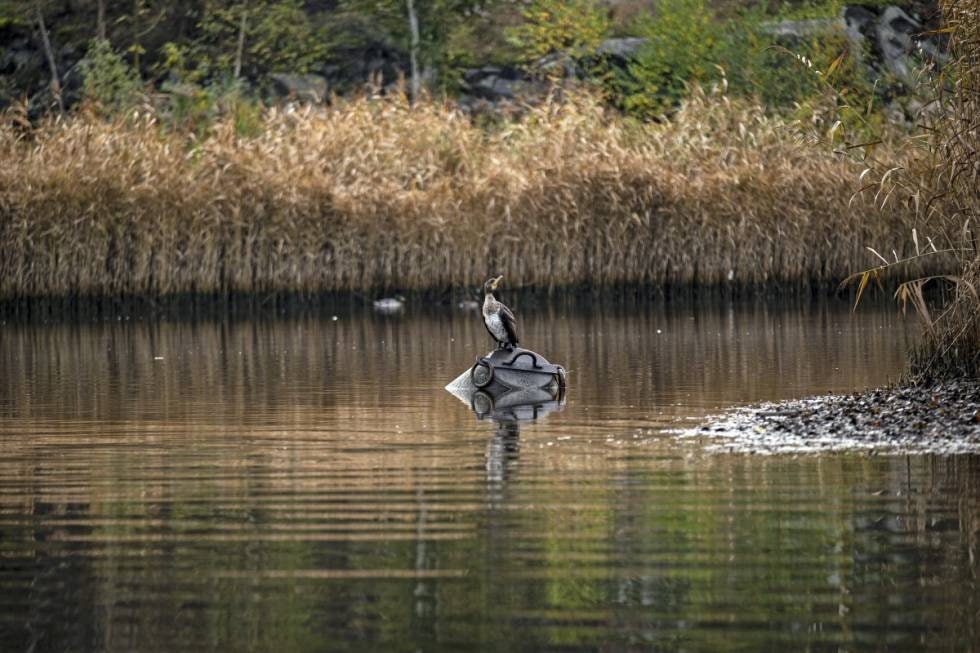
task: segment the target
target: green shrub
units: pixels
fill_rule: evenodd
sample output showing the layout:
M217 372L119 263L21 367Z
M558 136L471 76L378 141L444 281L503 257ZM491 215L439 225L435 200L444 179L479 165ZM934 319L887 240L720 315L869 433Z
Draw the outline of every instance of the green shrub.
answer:
M79 64L83 80L84 93L86 98L97 103L107 110L124 110L136 104L141 98L141 83L137 72L122 59L121 55L114 51L110 43L104 39L94 39L91 43L85 57Z
M227 80L217 81L203 86L195 83L169 83L164 85L166 104L166 110L160 114L164 119L164 125L173 130L192 132L203 137L216 122L223 121L234 126L236 135L252 137L258 136L262 129L262 104L244 93L240 82Z
M656 15L639 18L635 23L633 31L639 36L647 39L647 44L635 60L628 64L625 74L617 74L613 80L613 88L621 106L626 112L639 117L651 118L662 114L679 102L685 96L687 84L709 82L721 76L717 66L724 25L716 20L704 0L664 0L657 5Z
M609 32L609 21L606 12L591 0L534 0L521 11L522 21L519 25L509 30L509 37L525 60L532 61L555 52L565 52L578 57L593 53L596 47Z
M201 78L229 77L233 74L244 10L245 25L241 74L254 79L276 72L305 73L325 58L327 47L322 34L309 19L300 0L253 0L248 3L237 3L210 2L198 26L200 34L193 42L178 44L170 43L164 46L164 67L180 65L185 79L189 73Z
M804 119L833 102L842 107L846 118L855 118L859 106L863 115L875 99L873 86L867 81L845 33L834 30L793 43L781 43L766 30L766 24L799 14L807 16L832 14L834 3L818 3L795 7L792 14L771 15L759 8L748 8L722 19L702 0L662 0L655 14L635 20L630 33L647 39L647 45L623 71L601 63L596 70L615 105L635 117L650 119L668 113L685 97L690 84L708 85L725 80L731 95L758 99L769 111Z
M829 94L838 96L838 101L855 106L866 107L873 90L858 62L865 53L854 53L850 42L842 31L834 30L790 44L781 44L763 30L761 24L748 22L737 37L730 39L724 44L721 58L724 62L731 92L738 95L756 97L772 111L798 111L819 102L824 103Z

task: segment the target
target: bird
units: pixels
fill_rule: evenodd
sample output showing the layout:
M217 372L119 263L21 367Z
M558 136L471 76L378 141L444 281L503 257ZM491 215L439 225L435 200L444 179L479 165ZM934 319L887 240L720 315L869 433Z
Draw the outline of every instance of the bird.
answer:
M519 342L516 319L513 313L509 308L499 301L495 294L497 287L503 276L487 279L484 285L484 299L482 309L483 321L488 331L497 343L497 348L511 350L515 348Z
M405 299L401 294L394 297L378 299L373 301L373 306L376 311L383 313L393 313L401 311L404 307Z

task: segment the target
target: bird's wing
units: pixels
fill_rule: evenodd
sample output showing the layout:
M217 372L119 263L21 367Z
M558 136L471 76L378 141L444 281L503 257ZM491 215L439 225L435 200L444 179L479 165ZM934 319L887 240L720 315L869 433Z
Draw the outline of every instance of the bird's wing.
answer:
M503 324L511 343L515 345L518 344L517 323L515 316L510 309L505 306L501 305L500 313Z

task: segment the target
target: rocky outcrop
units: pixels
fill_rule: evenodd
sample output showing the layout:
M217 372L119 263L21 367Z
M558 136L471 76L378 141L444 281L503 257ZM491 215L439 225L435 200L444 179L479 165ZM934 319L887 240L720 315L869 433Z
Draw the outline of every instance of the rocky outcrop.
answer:
M849 53L864 70L867 78L876 82L894 98L884 112L889 121L899 123L913 121L924 113L935 109L935 103L917 99L914 93L918 85L918 75L924 66L940 67L946 61L944 36L928 28L917 18L897 6L878 7L854 5L844 7L837 18L820 20L786 21L766 25L763 30L790 47L796 42L836 31L843 33L850 43ZM905 86L897 89L888 90L889 86Z
M489 65L465 71L462 81L463 92L458 99L458 105L464 111L471 114L510 114L520 110L521 105L540 100L548 92L548 86L542 79L533 77L523 70L515 66L500 66Z
M596 49L597 56L606 57L618 61L627 62L634 59L642 51L643 47L647 44L648 40L644 38L634 37L626 37L622 38L613 38L602 41Z
M269 95L278 98L314 103L319 103L326 99L328 91L328 83L326 78L320 75L310 74L297 75L292 74L277 73L270 75L270 84Z
M941 36L931 32L918 20L899 7L889 6L883 8L854 5L843 8L837 18L778 22L764 26L764 31L781 41L795 42L839 30L846 35L851 44L851 54L866 68L869 78L877 79L887 72L909 87L913 87L915 83L915 71L925 63L940 64L945 61Z
M845 35L851 44L850 52L865 69L869 79L886 80L914 89L918 70L926 61L940 65L944 60L942 36L928 30L918 16L897 6L846 6L837 18L775 22L762 27L770 36L792 48L793 44L836 31ZM344 33L346 46L331 50L329 59L306 73L260 73L244 82L272 101L291 100L316 103L326 101L328 94L355 92L367 85L382 90L399 90L409 65L403 45L392 41L370 21L354 16L335 26ZM544 100L556 79L570 85L587 76L598 60L605 66L625 71L643 50L647 40L635 36L603 40L589 57L580 57L564 52L553 53L526 66L510 65L483 65L463 72L459 104L465 111L505 110ZM0 28L0 108L27 96L30 115L37 115L57 106L50 89L50 75L36 35L31 32L31 26L8 23ZM56 44L55 57L60 76L63 103L70 106L80 97L81 81L77 64L84 55L84 48ZM434 69L422 71L435 87ZM898 112L911 117L908 100ZM895 96L908 95L902 90Z
M885 8L874 24L874 35L881 63L898 78L910 85L914 84L913 73L916 67L924 60L936 63L945 61L937 36L926 32L923 25L910 16L899 7L890 6Z
M535 103L544 99L557 79L567 83L582 78L591 63L600 58L614 66L624 67L638 56L647 40L635 37L605 39L599 44L594 54L585 59L577 59L564 52L552 53L524 67L487 65L465 71L463 77L463 92L459 100L460 107L465 111L475 113L502 109L506 112L519 105Z
M912 90L916 84L916 74L924 63L942 64L944 60L942 37L924 27L922 22L897 6L878 7L855 5L845 7L836 18L772 22L763 26L762 31L791 48L800 42L836 32L844 34L851 43L850 53L865 70L869 80L892 79ZM586 58L576 58L568 53L554 53L542 58L523 68L487 66L470 70L464 75L463 94L460 101L464 109L485 109L489 106L539 102L548 89L541 79L573 81L583 76L597 59L614 68L625 69L642 51L648 40L636 37L609 38L598 45L594 53ZM907 102L907 106L889 108L889 113L897 120L912 116L910 112L922 109Z

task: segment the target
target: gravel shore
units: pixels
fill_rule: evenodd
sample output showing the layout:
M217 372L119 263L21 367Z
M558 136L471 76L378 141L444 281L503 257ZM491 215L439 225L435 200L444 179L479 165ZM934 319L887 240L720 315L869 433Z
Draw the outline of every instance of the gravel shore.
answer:
M849 395L831 395L739 408L687 434L710 438L708 447L716 450L773 453L861 450L885 453L980 453L980 381L957 381L926 387L887 387Z

